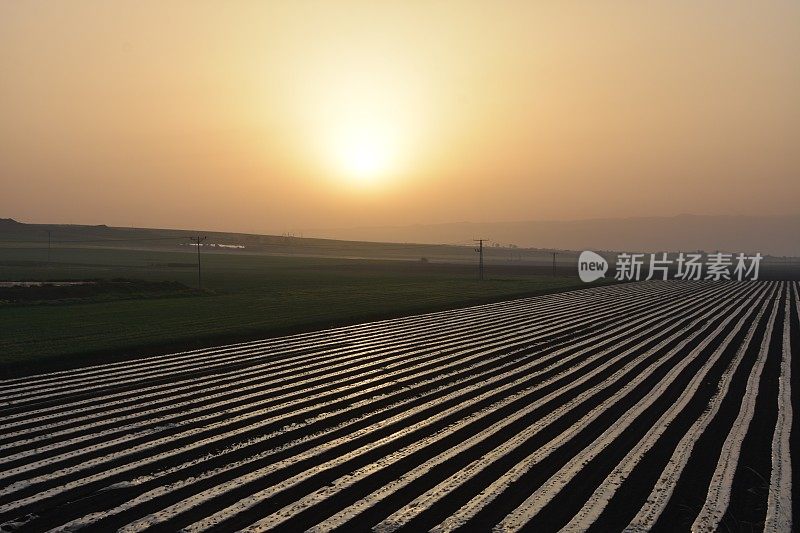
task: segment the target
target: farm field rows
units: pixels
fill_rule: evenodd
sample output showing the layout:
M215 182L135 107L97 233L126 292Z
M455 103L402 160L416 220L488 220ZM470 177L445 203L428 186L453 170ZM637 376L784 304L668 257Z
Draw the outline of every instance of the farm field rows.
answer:
M651 282L597 287L276 338L0 381L0 521L5 530L172 531L248 530L253 531L658 531L790 531L799 501L791 495L797 479L798 413L798 346L800 342L800 285L796 282Z

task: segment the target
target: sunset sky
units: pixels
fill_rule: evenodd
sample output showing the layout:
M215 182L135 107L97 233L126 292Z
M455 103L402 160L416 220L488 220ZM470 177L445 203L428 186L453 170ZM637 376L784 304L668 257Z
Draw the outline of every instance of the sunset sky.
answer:
M0 215L25 221L193 228L271 233L352 226L695 214L800 214L800 2L663 1L659 2L276 1L272 2L77 1L4 1L0 7Z

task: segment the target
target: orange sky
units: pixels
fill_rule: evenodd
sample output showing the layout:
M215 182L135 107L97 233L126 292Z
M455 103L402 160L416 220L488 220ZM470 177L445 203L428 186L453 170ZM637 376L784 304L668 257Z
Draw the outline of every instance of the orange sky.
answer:
M556 219L679 214L786 214L800 211L800 4L795 1L737 2L468 2L464 1L340 2L114 2L2 2L0 12L0 215L27 221L198 228L275 233L315 228L467 221Z

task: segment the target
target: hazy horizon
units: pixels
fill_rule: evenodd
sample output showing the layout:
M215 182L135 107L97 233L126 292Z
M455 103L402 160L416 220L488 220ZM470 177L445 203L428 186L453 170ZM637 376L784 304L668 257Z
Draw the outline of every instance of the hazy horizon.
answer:
M277 234L315 228L343 228L472 222L569 220L679 215L796 215L800 196L800 63L800 3L672 2L619 4L438 2L236 3L224 4L75 1L70 3L10 2L0 4L0 179L0 216L31 222L186 228Z
M800 242L796 237L800 232L800 215L776 216L708 215L682 214L670 217L642 217L579 219L563 221L549 220L478 222L465 221L435 224L417 224L402 226L369 226L342 228L313 228L288 230L274 235L361 242L472 245L475 237L479 236L486 239L489 246L499 245L541 249L641 251L645 252L697 250L760 253L775 256L800 257ZM165 227L141 226L145 229L194 231L264 235L258 232L238 232L221 228L195 227ZM0 230L8 229L13 233L16 225L3 224L7 219L0 217ZM60 224L44 224L47 229ZM128 226L118 228L124 231Z

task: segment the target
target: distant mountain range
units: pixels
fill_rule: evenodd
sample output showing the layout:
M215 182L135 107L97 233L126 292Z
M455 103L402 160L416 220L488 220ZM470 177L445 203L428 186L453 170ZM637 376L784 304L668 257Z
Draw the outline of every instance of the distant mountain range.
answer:
M780 256L800 256L800 215L786 216L718 216L685 214L671 217L610 218L567 221L534 221L479 223L463 222L439 224L384 227L366 227L330 230L305 231L306 236L363 241L432 243L464 243L470 239L479 237L504 244L513 244L523 247L582 250L651 251L714 251L757 252Z

